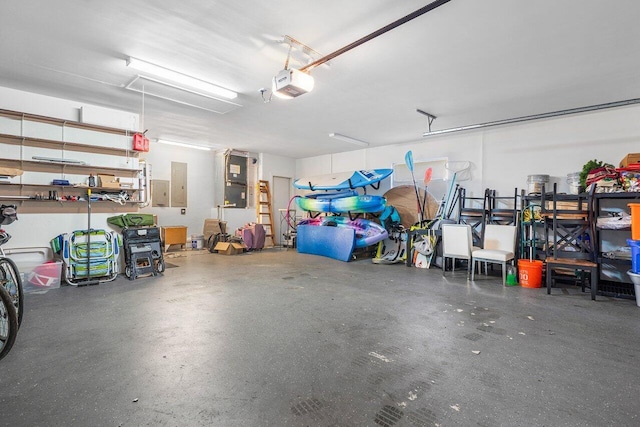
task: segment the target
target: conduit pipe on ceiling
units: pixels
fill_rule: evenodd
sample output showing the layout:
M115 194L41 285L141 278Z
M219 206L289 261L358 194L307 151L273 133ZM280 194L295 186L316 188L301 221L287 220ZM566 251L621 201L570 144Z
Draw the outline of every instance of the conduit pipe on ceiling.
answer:
M631 105L640 104L640 98L636 98L627 100L576 108L526 116L495 121L452 128L422 133L424 137L439 135L463 131L479 129L489 127L516 123L544 119L580 113L600 110Z
M308 72L314 68L327 62L338 56L375 38L391 30L440 6L452 0L437 0L415 11L410 14L391 23L382 28L371 33L346 46L335 51L301 68L299 71Z

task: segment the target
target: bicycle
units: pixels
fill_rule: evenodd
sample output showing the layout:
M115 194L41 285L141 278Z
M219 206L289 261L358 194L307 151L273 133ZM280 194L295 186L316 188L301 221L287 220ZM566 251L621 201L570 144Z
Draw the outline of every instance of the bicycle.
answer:
M8 354L16 340L18 329L18 316L15 310L13 301L9 293L4 287L0 286L0 360Z
M18 323L18 329L22 322L24 302L24 298L22 281L17 266L10 258L6 257L5 253L2 247L5 244L11 239L11 235L4 230L0 228L0 285L8 292L14 307ZM17 209L15 205L0 205L0 225L9 224L17 220Z
M21 325L23 316L24 298L22 281L17 266L11 259L6 257L1 247L5 243L12 237L4 230L0 230L0 284L7 292L11 301L17 316L18 322L18 327Z

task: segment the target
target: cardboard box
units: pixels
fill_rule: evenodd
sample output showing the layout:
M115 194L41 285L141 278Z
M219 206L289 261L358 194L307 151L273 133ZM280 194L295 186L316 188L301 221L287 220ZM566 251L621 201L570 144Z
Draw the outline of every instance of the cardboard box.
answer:
M215 246L214 250L218 253L225 255L234 255L242 253L249 248L243 243L220 242Z
M208 241L209 237L216 234L220 233L225 234L226 232L226 221L222 221L218 219L205 219L204 223L203 232L205 242Z
M626 167L632 164L636 163L640 163L640 153L629 153L622 159L620 163L620 167Z
M120 188L120 183L118 178L117 178L113 175L104 175L100 174L98 175L100 182L100 186L106 188Z

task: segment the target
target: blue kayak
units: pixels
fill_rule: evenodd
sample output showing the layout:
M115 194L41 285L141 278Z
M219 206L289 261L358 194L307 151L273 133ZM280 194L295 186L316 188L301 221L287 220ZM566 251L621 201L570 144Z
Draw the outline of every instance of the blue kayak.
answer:
M359 170L352 172L347 172L306 178L305 177L294 180L293 186L298 189L303 189L315 191L318 190L345 190L358 188L376 184L391 175L393 171L392 169L375 169L371 170Z

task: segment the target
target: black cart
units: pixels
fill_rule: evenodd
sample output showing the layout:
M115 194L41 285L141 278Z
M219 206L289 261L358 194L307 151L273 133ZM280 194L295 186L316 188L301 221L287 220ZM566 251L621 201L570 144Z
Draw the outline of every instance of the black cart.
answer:
M160 229L157 227L130 227L122 230L124 252L125 258L125 274L131 281L142 275L151 275L155 276L159 273L163 273L165 269L160 234Z

